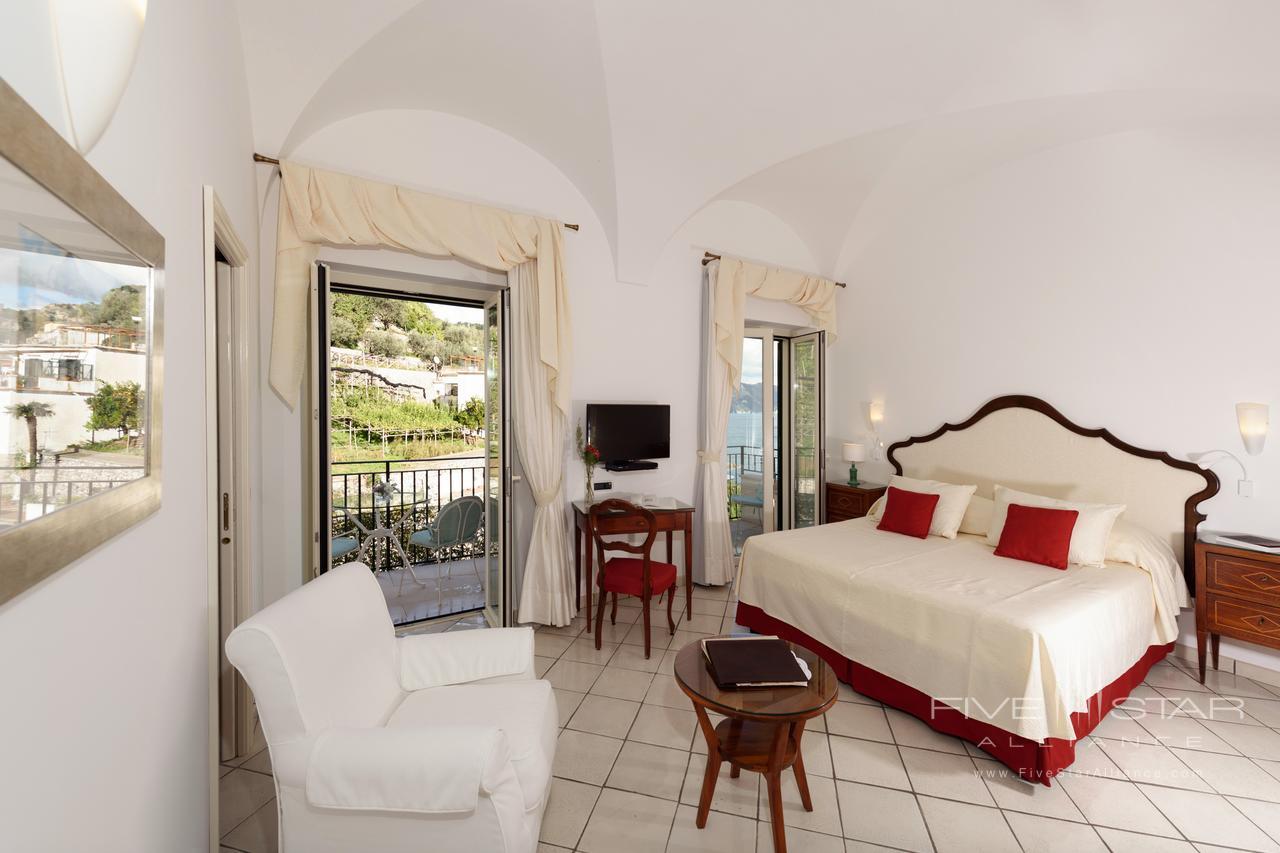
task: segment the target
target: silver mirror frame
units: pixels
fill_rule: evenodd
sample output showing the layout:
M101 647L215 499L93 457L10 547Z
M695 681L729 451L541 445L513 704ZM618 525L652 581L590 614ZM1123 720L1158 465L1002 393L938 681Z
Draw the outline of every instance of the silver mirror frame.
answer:
M161 498L162 367L164 242L163 237L32 108L0 78L0 155L153 269L147 303L149 336L148 353L146 476L0 533L0 606L157 511Z

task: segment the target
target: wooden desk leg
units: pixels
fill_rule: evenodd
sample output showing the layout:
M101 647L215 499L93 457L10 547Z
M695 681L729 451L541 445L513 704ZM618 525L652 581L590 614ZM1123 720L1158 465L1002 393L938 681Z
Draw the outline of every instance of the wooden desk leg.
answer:
M595 580L593 565L594 560L593 553L593 540L588 530L586 536L584 578L585 595L586 633L592 633L592 597Z
M700 829L705 828L722 760L714 727L711 723L705 710L701 705L694 703L696 714L708 748L707 760L696 818L696 826Z
M1208 637L1207 632L1197 631L1197 652L1198 660L1199 680L1201 684L1205 684L1206 672L1206 641Z
M692 590L693 586L692 575L692 561L693 557L692 540L692 513L684 513L685 520L683 529L686 599L686 621L691 618Z
M575 575L575 605L580 611L582 602L581 582L582 576L582 549L583 533L580 525L575 518L574 530L575 534L575 561L574 565ZM590 613L588 612L587 617L590 622Z
M673 563L673 531L668 529L665 533L667 561L669 563Z
M791 728L790 724L781 724L776 727L773 745L769 760L768 768L765 773L770 809L770 817L775 853L786 853L786 841L781 786L781 772Z

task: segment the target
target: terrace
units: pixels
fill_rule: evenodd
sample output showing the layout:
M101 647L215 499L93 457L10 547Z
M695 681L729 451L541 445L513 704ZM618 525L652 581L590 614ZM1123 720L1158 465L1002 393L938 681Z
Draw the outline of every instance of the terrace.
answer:
M331 536L355 536L359 547L334 559L333 566L363 558L373 570L383 591L393 623L402 624L472 611L484 607L484 591L481 573L485 554L484 525L464 542L435 553L410 540L415 531L424 530L450 502L469 495L485 499L485 469L482 456L472 454L431 458L331 463L331 483L333 507ZM387 483L393 486L389 500L378 496L374 488ZM365 536L363 530L390 529L390 538Z

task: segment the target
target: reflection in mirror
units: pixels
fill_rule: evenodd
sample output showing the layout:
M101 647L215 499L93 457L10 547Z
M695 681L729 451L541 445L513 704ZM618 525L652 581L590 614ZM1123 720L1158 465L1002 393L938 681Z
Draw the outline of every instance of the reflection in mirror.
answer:
M84 218L4 160L0 158L0 533L146 476L148 427L146 398L149 391L148 353L151 330L152 270Z

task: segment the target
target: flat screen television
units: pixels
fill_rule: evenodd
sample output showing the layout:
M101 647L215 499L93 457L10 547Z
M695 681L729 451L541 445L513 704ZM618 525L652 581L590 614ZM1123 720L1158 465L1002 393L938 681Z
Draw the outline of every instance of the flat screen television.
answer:
M600 451L602 462L608 470L636 470L657 468L656 463L647 460L670 458L670 406L658 404L588 404L586 411L586 440Z

